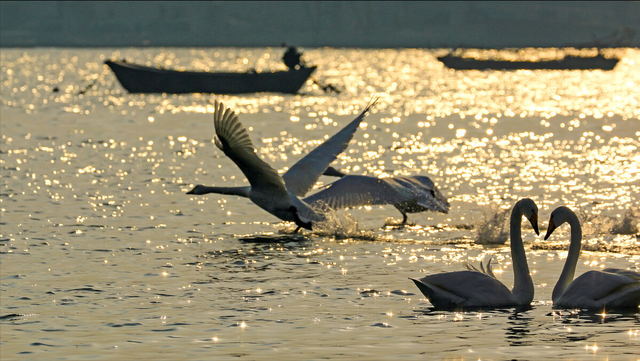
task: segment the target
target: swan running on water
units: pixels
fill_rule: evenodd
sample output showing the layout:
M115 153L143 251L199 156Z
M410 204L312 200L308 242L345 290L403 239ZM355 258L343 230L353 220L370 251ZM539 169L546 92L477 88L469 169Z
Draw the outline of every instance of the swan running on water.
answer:
M225 108L221 102L216 102L214 111L215 143L218 148L238 166L249 182L251 186L239 187L213 187L201 185L197 185L187 193L199 195L213 193L235 195L248 198L258 206L282 220L294 222L300 227L312 230L312 224L323 220L324 216L311 208L308 203L298 198L305 195L313 186L329 165L339 154L345 150L364 117L377 100L372 100L360 115L332 137L312 151L295 164L281 177L276 170L258 157L247 131L239 121L237 115L231 109Z
M589 271L574 279L575 270L580 255L582 236L581 226L578 218L574 212L566 207L562 206L555 209L551 214L547 232L544 238L546 241L554 230L566 222L570 225L570 244L567 258L559 279L552 292L552 299L555 306L571 308L601 309L608 308L638 308L640 304L640 273L632 271L612 268L608 268L601 271Z
M407 213L417 213L427 211L434 211L444 213L448 213L450 206L447 200L437 188L431 179L425 176L400 176L389 178L380 178L362 175L347 175L329 166L323 175L341 177L338 181L331 183L328 188L304 199L307 203L312 205L321 202L334 209L366 205L380 205L391 204L401 212L403 216L402 224L407 223Z
M484 307L529 306L534 298L534 287L527 262L521 234L521 220L523 215L529 220L534 230L538 235L538 209L532 199L520 199L513 207L510 222L510 235L512 263L514 274L514 286L511 291L503 284L494 277L489 262L486 273L472 270L443 273L430 275L418 280L412 279L422 292L436 308L445 309Z

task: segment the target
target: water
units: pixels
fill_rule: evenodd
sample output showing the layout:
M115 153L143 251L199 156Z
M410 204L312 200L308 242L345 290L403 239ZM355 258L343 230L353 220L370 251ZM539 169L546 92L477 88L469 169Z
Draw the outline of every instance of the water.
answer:
M412 49L392 50L312 49L305 52L306 61L319 66L315 78L344 90L339 94L325 94L310 80L302 89L304 95L253 94L240 96L127 94L102 63L107 58L185 69L281 69L281 49L2 49L1 56L1 260L0 353L2 360L237 359L508 359L636 360L640 344L640 313L552 309L551 292L565 259L569 235L566 224L544 241L523 221L523 235L536 292L532 308L457 312L435 311L408 278L463 269L465 264L493 258L497 277L511 288L513 278L508 245L502 244L506 211L521 197L532 197L540 207L540 229L544 233L551 210L562 204L574 208L584 222L583 252L576 273L607 267L640 269L640 240L638 236L640 180L640 50L632 49L609 50L622 59L613 71L456 72L443 67L435 58L444 51ZM334 166L346 172L382 176L422 174L431 176L452 205L450 214L412 213L408 227L396 227L400 214L392 207L370 207L338 212L334 227L314 233L288 234L293 229L244 199L223 195L191 196L184 194L196 183L233 186L247 184L239 169L213 145L212 104L216 98L237 109L264 161L282 171L357 115L375 94L381 100ZM558 56L559 49L526 50L519 57ZM514 56L490 50L486 55ZM323 177L317 187L332 180Z

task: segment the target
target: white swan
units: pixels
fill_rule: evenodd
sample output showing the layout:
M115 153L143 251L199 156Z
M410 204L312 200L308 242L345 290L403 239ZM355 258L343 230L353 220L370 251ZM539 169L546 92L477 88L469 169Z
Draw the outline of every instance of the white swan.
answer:
M311 205L322 203L333 209L344 208L366 205L381 205L392 204L403 214L402 225L407 222L407 213L417 213L427 211L433 211L446 213L450 210L450 205L447 200L437 188L431 179L425 176L400 176L389 178L382 178L360 175L347 175L329 166L323 175L341 177L341 179L329 185L328 188L303 199L305 202Z
M559 279L552 292L552 299L555 306L574 308L600 309L609 308L640 308L640 273L627 270L610 268L600 271L590 270L573 280L581 248L582 232L579 220L575 213L567 207L562 206L555 209L551 214L547 232L544 239L547 240L554 230L566 222L571 227L569 252Z
M248 198L258 206L284 221L294 222L300 227L311 229L313 222L321 221L324 217L298 198L307 193L330 164L344 150L367 113L377 100L373 100L360 115L339 132L308 154L293 166L281 177L276 170L259 158L246 130L239 121L236 114L230 108L225 109L222 103L216 102L214 113L214 125L216 134L215 143L240 169L249 181L250 186L240 187L213 187L201 185L197 185L187 193L199 195L213 193L235 195Z
M493 276L489 263L487 273L471 270L436 274L427 276L421 279L412 279L422 292L436 308L447 309L481 307L494 307L527 306L531 304L534 294L534 285L529 271L521 235L521 220L523 215L529 220L535 232L539 234L537 223L538 217L538 209L532 199L520 199L514 206L511 214L510 225L511 253L514 276L514 286L511 291Z

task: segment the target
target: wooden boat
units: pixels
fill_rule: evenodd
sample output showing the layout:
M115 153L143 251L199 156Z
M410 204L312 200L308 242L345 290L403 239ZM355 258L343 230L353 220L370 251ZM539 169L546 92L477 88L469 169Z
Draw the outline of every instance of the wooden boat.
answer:
M586 70L591 69L612 70L619 61L617 58L606 58L600 54L590 57L566 56L559 60L530 61L485 60L461 57L449 54L438 58L438 60L445 64L447 67L458 70L517 70L521 69L534 70Z
M273 92L291 94L296 94L317 67L305 67L295 70L268 72L248 72L242 73L181 71L149 67L125 62L108 60L104 63L109 66L125 89L131 93L200 93L237 94L261 92Z

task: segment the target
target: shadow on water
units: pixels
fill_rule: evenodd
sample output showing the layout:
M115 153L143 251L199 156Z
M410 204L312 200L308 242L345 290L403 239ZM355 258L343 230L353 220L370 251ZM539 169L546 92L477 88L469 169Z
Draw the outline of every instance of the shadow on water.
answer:
M528 311L531 310L531 306L527 309L516 309L508 318L507 324L510 325L505 328L505 337L511 346L526 346L531 345L534 339L528 340L532 335L531 332L531 323L534 318Z
M249 236L238 238L238 240L245 243L268 244L287 244L292 243L301 244L307 242L311 242L312 239L302 234L293 234L289 235L273 236L257 235L253 236Z
M554 307L553 311L547 314L547 316L557 317L561 318L563 324L582 323L602 324L621 321L635 321L640 323L640 309L618 309L606 311L600 310L576 309L567 309Z
M423 314L427 316L439 316L448 313L452 312L459 313L484 313L509 314L513 312L515 314L528 311L534 309L530 306L519 306L515 307L461 307L443 308L431 307L425 310L417 310L415 311Z

